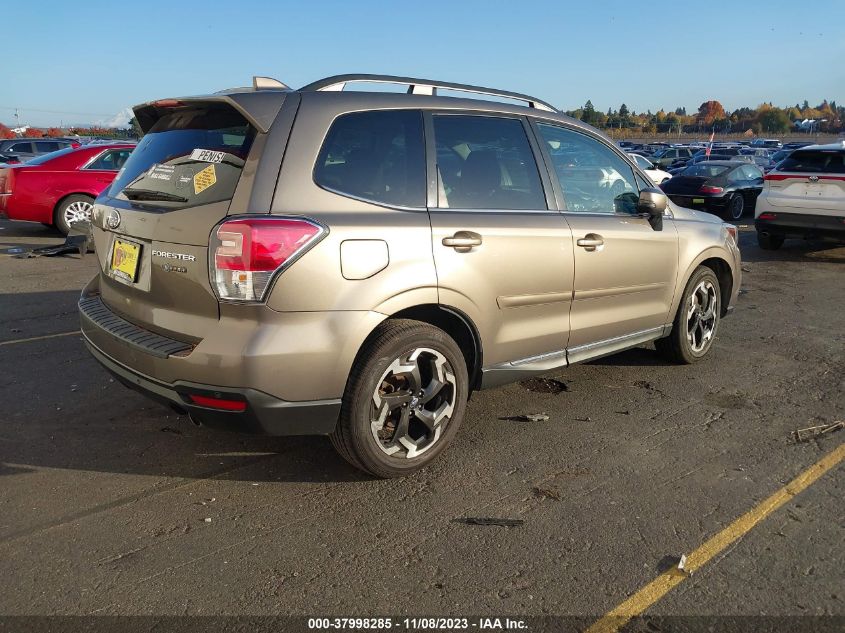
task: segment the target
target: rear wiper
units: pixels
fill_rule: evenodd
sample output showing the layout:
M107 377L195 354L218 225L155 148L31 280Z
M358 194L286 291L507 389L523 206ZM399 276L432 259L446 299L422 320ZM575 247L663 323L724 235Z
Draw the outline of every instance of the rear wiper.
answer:
M133 200L167 201L184 203L189 202L187 198L173 194L154 190L131 188L125 188L122 192L128 199Z

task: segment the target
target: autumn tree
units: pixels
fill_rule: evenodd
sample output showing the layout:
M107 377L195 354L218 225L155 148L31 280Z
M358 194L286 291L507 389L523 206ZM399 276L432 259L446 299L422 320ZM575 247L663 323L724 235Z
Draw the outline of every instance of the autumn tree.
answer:
M46 136L53 138L59 137L63 136L63 131L59 128L53 127L49 127L46 132Z
M26 137L35 138L40 138L44 136L43 130L34 127L30 127L26 129L25 134Z
M10 128L0 123L0 139L11 139L15 138L15 135Z
M713 125L715 121L727 118L723 107L721 103L715 100L710 100L701 104L698 110L697 121L700 124L707 126Z

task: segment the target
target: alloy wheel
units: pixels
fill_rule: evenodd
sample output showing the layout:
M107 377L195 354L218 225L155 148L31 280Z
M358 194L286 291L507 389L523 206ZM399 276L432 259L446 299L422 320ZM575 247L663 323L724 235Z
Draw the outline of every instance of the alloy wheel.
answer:
M372 396L370 420L372 434L378 447L386 454L395 457L412 459L430 449L440 438L454 411L457 388L454 371L446 357L438 351L428 348L417 348L393 361L380 378Z
M77 200L68 205L64 210L63 214L63 218L67 226L71 226L75 223L82 221L90 221L93 207L91 203L80 200Z
M718 315L718 296L714 284L709 280L705 279L696 286L689 299L687 311L687 339L692 351L697 354L701 352L709 346L715 332Z

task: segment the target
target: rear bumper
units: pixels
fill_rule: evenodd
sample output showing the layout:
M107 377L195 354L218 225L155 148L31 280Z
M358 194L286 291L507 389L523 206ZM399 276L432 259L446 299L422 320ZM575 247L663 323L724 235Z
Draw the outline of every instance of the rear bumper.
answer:
M776 218L770 220L757 218L754 223L758 233L787 237L819 238L840 240L845 241L845 217L839 216L773 212Z
M160 382L136 372L112 359L99 349L83 334L87 347L97 361L124 385L152 399L189 414L194 421L210 427L239 432L275 435L302 435L329 434L334 430L340 411L341 403L340 399L305 402L286 402L263 392L252 389L238 389L180 381L170 384ZM194 405L190 398L191 394L246 402L244 411L225 411Z
M729 198L725 196L718 196L698 195L694 196L678 195L669 195L670 200L679 206L699 211L703 211L718 215L722 214L728 206ZM700 200L702 202L695 202Z

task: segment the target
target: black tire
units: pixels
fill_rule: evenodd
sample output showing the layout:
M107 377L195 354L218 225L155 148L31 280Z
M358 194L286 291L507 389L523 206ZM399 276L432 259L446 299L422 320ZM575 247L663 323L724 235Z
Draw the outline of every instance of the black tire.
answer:
M741 219L745 210L745 202L743 196L739 194L732 195L724 213L724 218L728 220L737 221Z
M655 346L658 352L668 360L678 364L690 364L701 360L707 356L716 337L721 314L721 292L718 279L712 269L700 265L693 273L686 285L683 295L673 322L673 327L669 336L655 341ZM715 291L714 321L712 327L712 332L706 344L700 349L695 349L688 338L688 321L687 314L691 307L693 292L706 282L709 282Z
M397 319L386 321L379 326L360 351L348 379L342 402L341 414L335 430L329 437L336 451L353 466L377 477L384 478L402 477L418 471L436 458L446 447L455 435L463 418L468 397L468 379L466 363L460 348L451 337L438 328L415 320ZM394 455L386 453L385 444L396 444L396 437L378 440L372 424L376 411L376 395L387 382L382 380L393 365L421 349L432 350L446 361L443 375L454 382L447 382L445 401L451 404L452 411L436 435L429 434L431 444L417 455L409 456L410 451L401 449ZM410 401L410 424L422 429L429 429L415 418L415 401ZM419 358L433 362L434 357L423 351ZM392 395L397 396L402 390L397 387ZM400 427L397 421L395 435Z
M71 231L71 226L67 220L66 213L71 205L92 205L94 201L93 197L82 194L73 194L63 199L56 207L54 214L54 226L66 236Z
M784 244L784 236L776 235L757 231L757 241L760 248L764 250L778 250Z

